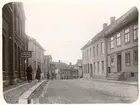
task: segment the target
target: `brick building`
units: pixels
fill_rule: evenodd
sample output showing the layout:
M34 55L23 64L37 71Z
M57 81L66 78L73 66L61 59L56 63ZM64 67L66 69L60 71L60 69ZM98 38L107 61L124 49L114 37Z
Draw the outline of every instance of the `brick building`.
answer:
M107 63L107 67L110 67L110 70L108 76L110 76L117 77L113 79L127 79L130 77L136 77L137 79L138 71L138 11L136 7L133 7L133 8L116 20L115 19L114 23L110 25L112 26L105 32L105 37L107 40L107 57L108 61Z
M28 64L32 66L33 70L33 79L35 79L35 77L38 65L39 65L41 69L41 73L42 71L43 75L45 75L44 72L44 51L45 51L43 47L36 41L37 40L28 36L28 51L32 51L32 57L30 58L28 58Z
M19 2L14 2L6 4L5 4L3 8L2 9L2 28L2 33L3 53L2 58L3 56L3 85L6 86L10 84L15 84L19 81L25 80L26 79L25 66L26 68L25 59L23 58L21 58L20 54L21 52L26 50L27 46L26 38L27 38L25 34L25 16L23 8L23 4Z

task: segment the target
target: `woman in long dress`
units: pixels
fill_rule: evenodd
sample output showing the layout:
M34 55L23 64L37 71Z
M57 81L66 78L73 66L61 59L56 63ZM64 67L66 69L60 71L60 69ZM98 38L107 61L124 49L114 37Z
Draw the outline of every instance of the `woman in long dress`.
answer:
M39 66L39 64L37 70L36 74L36 78L39 82L41 78L41 70Z
M28 82L32 81L32 73L33 69L32 69L31 65L29 65L26 70L27 74L27 78Z

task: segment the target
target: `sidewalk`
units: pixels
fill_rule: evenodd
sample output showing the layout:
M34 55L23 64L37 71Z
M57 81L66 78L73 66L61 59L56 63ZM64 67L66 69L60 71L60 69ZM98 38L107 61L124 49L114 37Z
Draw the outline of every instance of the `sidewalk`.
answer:
M105 78L94 77L90 78L82 78L85 79L89 80L94 81L107 82L119 84L129 85L133 85L138 86L138 81L121 81L109 80Z
M36 80L33 80L32 83L22 82L24 83L19 84L16 86L7 87L7 90L6 88L3 94L5 101L10 104L17 104L18 102L19 97L26 91L33 86L38 83Z

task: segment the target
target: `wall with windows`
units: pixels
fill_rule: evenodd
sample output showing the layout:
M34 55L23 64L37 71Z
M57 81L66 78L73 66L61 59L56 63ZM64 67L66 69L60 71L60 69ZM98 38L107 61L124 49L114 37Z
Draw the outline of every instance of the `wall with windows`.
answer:
M128 25L122 29L113 34L112 36L108 38L108 44L107 42L108 46L108 52L107 50L108 54L109 54L123 50L133 47L138 45L138 41L137 38L138 38L137 36L138 32L138 28L136 28L138 24L137 22L134 22Z
M95 76L106 76L106 49L105 42L104 38L102 38L100 39L86 48L84 49L83 50L82 56L83 60L83 70L84 74L89 73L91 74L89 75L90 77Z
M108 58L107 56L108 60L108 67L111 67L111 72L118 72L117 65L117 54L121 54L121 66L122 72L137 72L138 70L138 58L137 60L138 56L138 24L135 20L135 22L129 24L120 30L118 31L108 38L107 39L108 49L107 47Z

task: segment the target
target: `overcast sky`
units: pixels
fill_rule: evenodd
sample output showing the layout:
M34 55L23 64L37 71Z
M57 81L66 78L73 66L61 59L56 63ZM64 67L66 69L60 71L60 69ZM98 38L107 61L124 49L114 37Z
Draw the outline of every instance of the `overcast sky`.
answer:
M72 64L75 64L77 60L82 58L82 54L81 49L90 39L100 31L102 30L102 24L106 22L106 23L110 24L110 18L111 16L115 16L117 18L121 16L121 15L125 13L134 6L136 6L136 4L135 0L82 0L65 0L65 2L61 0L57 0L57 1L53 0L44 2L40 0L40 2L24 2L24 7L26 18L26 34L36 39L45 50L45 54L49 54L52 55L54 61L56 61L60 60L67 63L72 62Z

